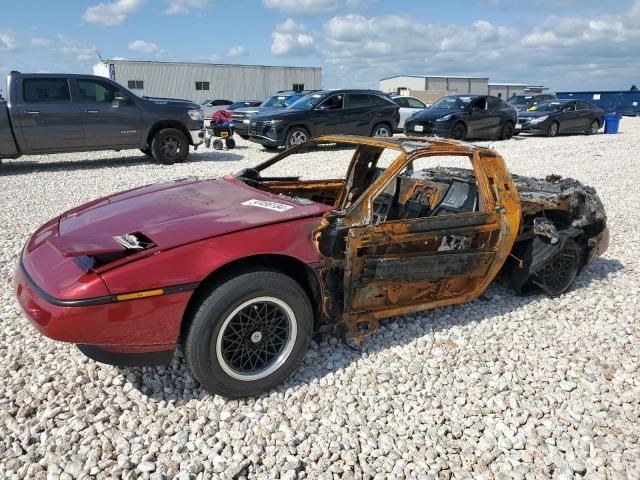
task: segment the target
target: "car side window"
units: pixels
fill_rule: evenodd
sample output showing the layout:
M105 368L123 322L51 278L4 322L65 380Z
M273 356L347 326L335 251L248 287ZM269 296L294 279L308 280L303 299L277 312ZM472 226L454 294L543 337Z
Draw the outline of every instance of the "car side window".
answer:
M491 97L487 97L487 110L496 110L501 108L502 106L502 102L499 98Z
M487 99L484 97L478 99L473 103L472 107L472 111L474 112L478 112L485 111L487 107Z
M423 109L427 106L422 102L414 98L408 98L407 101L409 108Z
M483 211L481 198L473 170L469 170L471 164L469 155L452 155L450 156L427 156L416 159L406 165L405 169L379 192L372 203L373 223L378 225L386 222L476 212ZM453 174L457 178L444 180L441 172L442 168L460 173Z
M399 97L401 98L395 98L394 101L397 105L403 108L409 108L409 104L408 99L404 97Z
M592 108L590 104L586 102L577 102L577 109L580 110L587 110Z
M326 110L335 110L342 109L343 107L344 95L334 95L328 98L320 104L321 109Z
M23 80L23 96L25 102L34 103L67 103L71 101L69 85L67 79L63 78L32 78Z
M371 104L370 100L369 95L365 94L348 94L346 97L346 104L347 108L356 108L368 106Z
M574 103L569 103L571 104L567 104L563 109L564 112L568 112L575 111L576 109L576 107Z
M78 87L80 91L82 100L86 102L97 103L112 103L115 99L116 93L118 93L118 89L112 85L107 83L93 80L78 80Z

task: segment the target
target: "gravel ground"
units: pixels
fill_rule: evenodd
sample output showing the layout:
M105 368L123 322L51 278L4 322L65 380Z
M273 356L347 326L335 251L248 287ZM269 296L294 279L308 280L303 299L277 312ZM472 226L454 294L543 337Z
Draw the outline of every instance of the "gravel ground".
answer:
M573 291L553 300L540 295L517 297L501 286L492 286L484 298L472 303L389 320L357 353L327 334L316 338L301 368L280 388L258 398L232 402L206 393L193 381L179 355L169 368L116 368L89 361L73 346L44 339L31 328L14 300L12 277L17 257L30 232L54 215L93 198L143 184L194 175L215 176L236 171L271 156L252 144L239 140L239 148L229 152L193 152L188 163L169 167L156 164L136 151L26 157L0 166L0 302L0 478L252 478L497 478L609 479L640 478L640 339L640 119L624 119L618 136L519 138L493 144L514 173L543 176L550 173L572 176L596 187L607 209L612 236L610 250L580 277ZM325 176L334 173L326 157L339 155L346 166L347 152L328 150L297 157L302 169Z

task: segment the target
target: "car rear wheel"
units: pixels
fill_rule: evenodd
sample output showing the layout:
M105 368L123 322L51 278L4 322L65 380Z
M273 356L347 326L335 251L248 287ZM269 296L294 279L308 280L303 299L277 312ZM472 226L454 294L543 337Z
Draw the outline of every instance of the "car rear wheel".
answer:
M537 273L533 279L533 283L540 287L546 294L552 297L558 296L566 292L572 286L581 267L581 249L578 243L574 240L569 238L560 252L543 267L541 271Z
M589 129L586 133L590 135L597 134L600 127L600 125L598 121L597 120L593 120L590 125Z
M186 158L189 152L189 144L185 134L179 130L172 128L166 128L157 132L153 138L151 145L151 151L154 158L158 161L164 164L170 165L176 162L183 162Z
M195 377L207 391L231 398L237 398L257 395L282 383L301 363L310 342L312 330L312 310L306 293L298 283L283 273L271 270L259 270L238 275L216 287L206 296L193 316L191 325L184 341L186 362Z
M305 129L301 127L294 127L287 133L286 140L286 144L287 148L289 148L306 142L310 137L309 132Z
M555 121L548 126L546 133L546 137L555 137L558 135L559 131L559 123Z
M464 140L466 137L466 133L467 133L465 125L461 122L457 122L452 128L450 134L450 138L457 140Z
M514 125L511 121L507 121L503 126L501 131L500 138L502 140L508 140L512 138L515 130Z
M376 124L372 130L371 135L373 137L391 137L392 133L391 129L388 125L384 124Z

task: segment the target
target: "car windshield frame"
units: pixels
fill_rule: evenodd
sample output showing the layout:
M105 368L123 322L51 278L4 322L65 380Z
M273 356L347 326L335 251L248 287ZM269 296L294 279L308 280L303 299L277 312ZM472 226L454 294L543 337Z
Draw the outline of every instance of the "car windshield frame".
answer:
M470 95L452 95L443 97L433 104L430 108L433 109L449 110L454 111L461 111L470 106L474 100L478 98L478 96Z
M323 101L328 97L330 93L311 93L306 95L289 105L287 108L290 109L309 111L314 109L317 105Z
M510 98L509 98L507 102L511 105L516 106L521 106L530 104L533 100L534 96L519 95L515 95ZM514 101L517 100L519 101Z
M207 99L200 103L200 106L205 106L209 103L213 101L211 99Z
M538 103L535 107L535 111L550 112L558 112L562 110L570 101L553 100L549 100L544 102ZM547 108L552 106L557 108Z

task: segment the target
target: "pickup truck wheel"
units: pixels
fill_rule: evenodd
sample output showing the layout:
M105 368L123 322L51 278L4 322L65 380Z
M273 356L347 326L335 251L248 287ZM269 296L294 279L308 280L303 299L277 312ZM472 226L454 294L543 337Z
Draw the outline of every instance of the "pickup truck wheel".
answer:
M186 158L189 152L189 144L185 135L179 130L172 128L166 128L157 132L153 138L151 145L151 152L156 160L164 164L170 165L176 162L183 162Z
M562 250L545 265L532 279L533 283L539 287L548 295L552 297L558 296L564 293L572 286L581 267L581 249L578 243L574 239L568 238Z
M282 383L300 364L308 348L312 331L312 310L306 293L298 283L283 273L271 270L259 270L241 274L215 287L202 302L193 315L192 322L184 342L186 361L193 375L206 390L229 398L237 398L257 395Z

